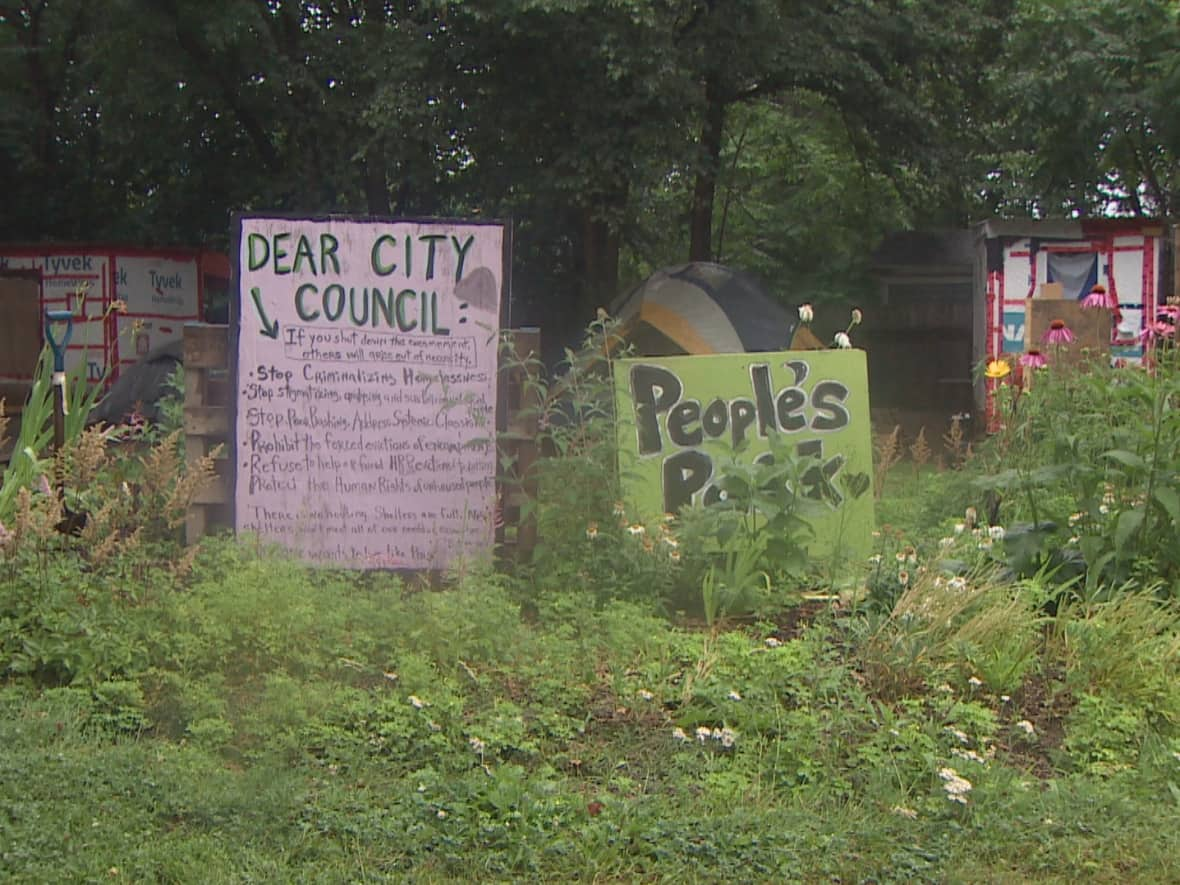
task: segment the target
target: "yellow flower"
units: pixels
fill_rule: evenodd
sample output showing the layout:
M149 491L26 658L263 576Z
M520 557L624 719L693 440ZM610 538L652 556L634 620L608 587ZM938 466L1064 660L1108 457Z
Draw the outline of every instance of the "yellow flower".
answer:
M992 379L1001 379L1009 375L1011 371L1011 367L1009 363L1003 360L996 359L988 362L984 373L987 378Z

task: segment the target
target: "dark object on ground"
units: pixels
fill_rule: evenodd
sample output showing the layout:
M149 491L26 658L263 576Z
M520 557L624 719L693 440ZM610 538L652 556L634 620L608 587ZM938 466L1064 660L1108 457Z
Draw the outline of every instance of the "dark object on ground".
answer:
M165 384L176 368L183 360L183 342L177 341L165 345L146 355L140 362L122 369L118 378L107 393L91 412L87 424L104 423L112 425L126 423L136 411L145 421L154 422L159 418L158 402L165 393Z
M78 537L88 522L88 513L84 511L76 513L63 505L63 518L55 525L55 529L61 534Z

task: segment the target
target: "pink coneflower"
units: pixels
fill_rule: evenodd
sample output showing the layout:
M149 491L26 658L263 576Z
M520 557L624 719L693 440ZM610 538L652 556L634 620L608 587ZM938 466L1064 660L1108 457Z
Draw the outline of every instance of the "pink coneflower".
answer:
M1175 328L1173 325L1162 320L1158 320L1153 323L1147 325L1138 337L1139 342L1146 345L1151 343L1160 338L1169 338L1174 336Z
M1067 344L1073 342L1075 337L1064 321L1060 319L1053 319L1050 323L1049 327L1042 337L1042 342L1049 344Z
M1103 285L1099 284L1093 287L1091 291L1081 302L1083 308L1096 309L1116 309L1118 305L1113 295L1107 292L1106 288Z
M1047 364L1047 358L1039 349L1031 348L1019 358L1020 365L1025 368L1034 369L1045 367Z

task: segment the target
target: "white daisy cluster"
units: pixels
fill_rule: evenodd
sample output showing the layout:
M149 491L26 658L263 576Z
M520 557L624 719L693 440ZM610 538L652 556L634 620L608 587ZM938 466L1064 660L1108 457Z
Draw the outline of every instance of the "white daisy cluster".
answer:
M943 788L949 801L964 805L968 803L967 795L973 788L971 782L961 776L952 768L944 766L938 773L943 782Z
M734 747L739 736L738 732L728 727L718 728L710 728L706 726L698 726L695 730L694 735L697 742L703 745L711 740L719 742L723 748L730 749ZM690 740L688 735L680 726L672 729L672 739L678 743L686 743Z

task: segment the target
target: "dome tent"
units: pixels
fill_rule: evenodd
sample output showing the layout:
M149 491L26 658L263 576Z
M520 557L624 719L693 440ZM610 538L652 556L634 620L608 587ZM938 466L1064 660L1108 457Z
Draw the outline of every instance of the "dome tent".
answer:
M615 302L612 312L621 322L621 334L634 345L637 353L649 356L776 351L789 349L798 323L797 315L772 299L751 275L715 263L695 262L658 270L636 288Z

